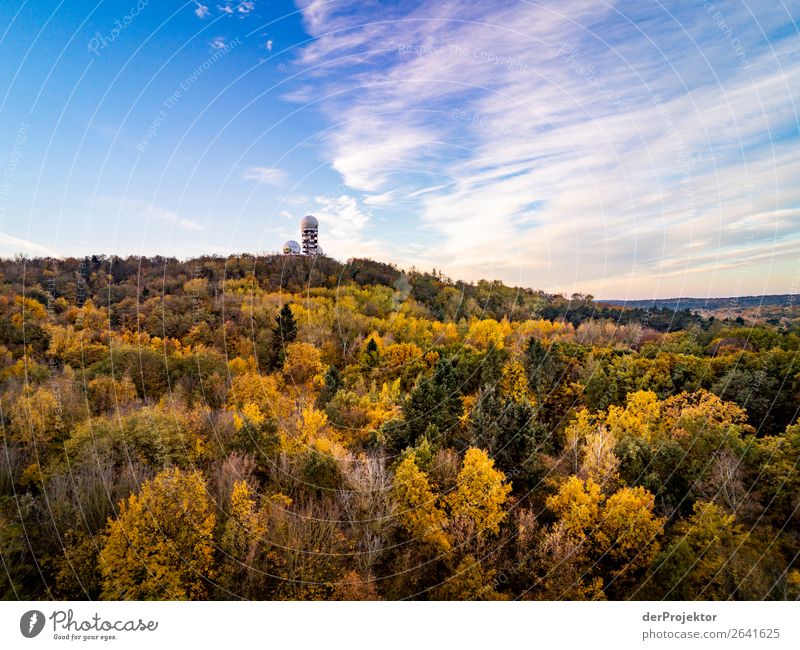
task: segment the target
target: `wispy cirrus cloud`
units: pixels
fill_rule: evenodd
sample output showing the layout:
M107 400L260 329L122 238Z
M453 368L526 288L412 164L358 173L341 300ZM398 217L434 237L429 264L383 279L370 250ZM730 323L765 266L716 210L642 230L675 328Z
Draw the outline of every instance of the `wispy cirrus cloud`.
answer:
M379 207L395 219L414 219L437 245L424 247L410 261L444 268L453 275L474 278L489 274L543 288L590 291L605 296L745 293L762 289L763 279L771 276L771 289L779 292L786 277L769 270L791 259L792 242L800 243L792 211L800 205L797 107L794 100L800 87L800 38L787 11L748 8L732 2L714 3L725 24L707 13L702 3L657 5L583 2L507 3L397 3L385 4L301 2L306 29L317 38L301 52L300 63L315 67L316 93L297 95L299 101L323 97L323 111L334 126L323 139L333 168L364 204Z

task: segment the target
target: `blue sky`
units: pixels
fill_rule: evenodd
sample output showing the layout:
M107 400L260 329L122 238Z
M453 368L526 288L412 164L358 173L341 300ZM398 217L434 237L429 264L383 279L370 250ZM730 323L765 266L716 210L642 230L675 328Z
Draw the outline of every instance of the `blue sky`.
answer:
M493 278L551 291L581 291L608 298L800 293L800 143L797 98L800 81L800 4L776 2L523 2L344 1L320 2L169 2L165 0L75 2L4 0L0 13L0 255L166 254L186 257L204 253L269 252L294 237L302 214L314 213L321 221L320 244L335 258L362 256L445 272L459 279Z

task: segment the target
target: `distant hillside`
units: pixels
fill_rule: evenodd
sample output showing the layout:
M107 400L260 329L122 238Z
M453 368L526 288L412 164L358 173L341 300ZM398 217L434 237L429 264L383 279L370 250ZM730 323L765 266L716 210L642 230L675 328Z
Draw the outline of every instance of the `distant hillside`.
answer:
M800 294L780 294L778 295L767 295L732 297L716 298L693 298L689 297L662 299L634 300L603 300L598 302L603 304L626 307L632 309L667 309L677 311L683 310L696 311L702 310L713 311L728 309L748 309L760 307L788 307L800 305Z

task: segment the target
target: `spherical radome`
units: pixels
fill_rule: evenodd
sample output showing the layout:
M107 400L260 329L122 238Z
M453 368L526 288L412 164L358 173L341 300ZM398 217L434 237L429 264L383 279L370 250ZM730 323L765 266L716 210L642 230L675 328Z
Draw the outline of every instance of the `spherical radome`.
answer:
M284 243L283 248L283 254L300 254L301 250L299 243L293 240L289 240Z
M301 221L301 229L312 228L318 228L319 222L314 216L310 215L306 215Z

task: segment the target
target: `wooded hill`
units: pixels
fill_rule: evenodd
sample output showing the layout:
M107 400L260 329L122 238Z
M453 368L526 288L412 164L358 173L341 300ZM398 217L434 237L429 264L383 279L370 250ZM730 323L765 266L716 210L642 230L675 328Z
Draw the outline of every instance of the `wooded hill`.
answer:
M698 317L689 311L630 309L600 304L588 296L556 296L493 282L466 283L368 260L292 257L96 258L0 261L0 558L0 592L5 598L220 599L796 599L800 596L800 359L797 329Z

